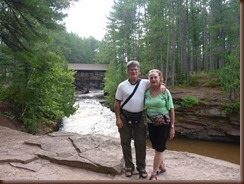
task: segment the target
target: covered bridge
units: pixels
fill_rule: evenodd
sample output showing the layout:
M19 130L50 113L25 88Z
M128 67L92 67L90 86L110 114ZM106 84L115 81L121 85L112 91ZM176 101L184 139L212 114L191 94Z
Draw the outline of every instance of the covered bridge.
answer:
M74 76L75 80L74 82L76 86L76 89L79 90L86 92L87 92L90 90L99 89L103 89L103 81L108 65L106 64L84 64L72 63L68 63L69 67L77 72L75 74Z

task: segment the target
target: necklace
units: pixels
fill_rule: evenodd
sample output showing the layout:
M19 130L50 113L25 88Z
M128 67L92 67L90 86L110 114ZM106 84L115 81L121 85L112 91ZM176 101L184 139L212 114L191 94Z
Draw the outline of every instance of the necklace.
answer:
M158 93L159 89L158 88L154 90L151 88L150 91L152 94L157 93Z

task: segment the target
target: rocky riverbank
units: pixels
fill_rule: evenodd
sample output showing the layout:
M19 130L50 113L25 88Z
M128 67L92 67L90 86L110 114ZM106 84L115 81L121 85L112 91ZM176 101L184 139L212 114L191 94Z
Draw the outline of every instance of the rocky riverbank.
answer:
M224 93L220 88L209 88L201 86L196 87L180 88L179 87L169 88L171 92L174 102L176 118L175 127L176 133L176 137L187 137L185 138L204 140L217 141L233 143L240 143L240 114L229 114L224 111L223 105L231 102L230 100ZM14 109L11 104L4 102L0 102L0 125L20 130L23 130L19 122L15 121L16 117ZM198 99L199 103L193 107L187 108L183 108L181 105L181 98L187 96L194 97ZM44 134L48 132L51 132L57 128L55 123L48 126L44 126L40 125L38 134Z
M35 135L22 132L24 130L19 122L14 118L16 117L14 109L10 104L0 101L0 180L103 180L121 180L125 181L140 180L137 172L130 178L126 178L122 172L123 164L119 140L115 138L103 136L82 135L73 133L55 132L55 124L49 127L39 127L40 131ZM230 116L221 109L221 105L229 101L219 89L200 88L178 89L170 89L175 102L176 120L176 135L195 139L231 142L238 142L240 139L240 116ZM240 166L229 162L202 156L186 152L180 152L167 150L165 153L165 159L167 167L167 172L159 176L158 180L183 181L193 180L202 181L215 181L226 182L241 181ZM200 104L192 108L184 109L180 107L180 99L184 96L194 96L200 100ZM154 150L147 148L147 170L150 174L152 167Z
M18 131L5 127L1 127L0 132L0 180L89 180L102 180L145 181L140 179L138 173L135 172L132 178L126 178L123 173L123 161L119 139L111 137L96 135L82 135L74 133L62 132L55 132L45 135L37 136ZM191 180L202 181L238 182L242 180L240 173L240 165L233 164L229 162L185 152L179 152L167 150L165 153L165 161L167 169L167 173L161 174L158 178L159 180L174 181L187 181ZM147 171L150 173L152 169L154 150L147 148Z
M184 137L192 139L206 140L215 141L235 143L240 143L240 114L230 114L224 111L223 105L231 102L229 98L225 95L223 91L218 88L196 87L192 87L190 88L174 88L170 89L174 102L175 108L176 120L175 124L176 136L180 137ZM187 96L194 97L198 99L199 103L189 108L184 108L180 105L181 103L181 98Z

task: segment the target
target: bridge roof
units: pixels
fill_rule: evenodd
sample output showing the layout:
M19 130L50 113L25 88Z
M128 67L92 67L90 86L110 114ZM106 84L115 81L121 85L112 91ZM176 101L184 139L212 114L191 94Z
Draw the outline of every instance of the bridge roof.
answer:
M90 71L105 71L107 70L108 64L84 64L72 63L68 63L69 67L74 70L81 70L85 71L83 70Z

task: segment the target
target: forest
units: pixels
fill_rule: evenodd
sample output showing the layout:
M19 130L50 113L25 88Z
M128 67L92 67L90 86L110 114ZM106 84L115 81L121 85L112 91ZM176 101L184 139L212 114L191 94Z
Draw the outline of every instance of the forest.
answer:
M141 75L145 77L149 69L155 68L160 69L163 73L166 85L171 87L192 85L196 76L211 75L217 76L220 85L233 102L235 106L241 103L235 99L235 94L240 92L240 2L235 0L114 0L114 5L107 19L106 34L101 42L92 37L86 38L80 38L77 34L67 32L63 20L67 16L64 12L77 0L0 0L0 101L7 101L16 107L16 119L22 122L28 132L35 133L38 129L39 124L50 124L74 113L76 109L75 104L75 88L73 84L73 78L74 72L68 68L68 63L104 63L109 65L104 82L104 90L106 94L106 104L112 108L116 88L119 83L127 78L126 63L130 60L138 60L141 65Z

